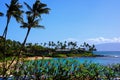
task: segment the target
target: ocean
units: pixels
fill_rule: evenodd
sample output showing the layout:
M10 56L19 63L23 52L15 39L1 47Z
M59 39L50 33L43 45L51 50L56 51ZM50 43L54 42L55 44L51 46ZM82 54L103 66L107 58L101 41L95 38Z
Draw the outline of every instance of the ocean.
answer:
M94 54L103 55L105 55L105 57L78 57L73 59L80 61L82 63L86 61L89 61L94 63L98 63L104 65L115 64L119 63L120 65L120 51L98 51L94 52Z

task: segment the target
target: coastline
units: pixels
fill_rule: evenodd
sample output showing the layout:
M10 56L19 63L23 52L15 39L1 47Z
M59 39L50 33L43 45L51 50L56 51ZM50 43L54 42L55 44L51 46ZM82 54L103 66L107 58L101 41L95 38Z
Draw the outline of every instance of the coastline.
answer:
M26 60L33 60L46 59L52 59L52 57L46 57L36 56L34 57L27 57L23 59Z

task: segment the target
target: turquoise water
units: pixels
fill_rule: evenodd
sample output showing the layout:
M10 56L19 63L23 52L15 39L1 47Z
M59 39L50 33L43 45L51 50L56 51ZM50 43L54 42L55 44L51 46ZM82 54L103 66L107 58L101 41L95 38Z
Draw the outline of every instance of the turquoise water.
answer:
M120 51L98 51L94 52L94 54L105 55L111 57L116 57L120 58Z
M72 58L75 59L81 62L88 61L95 62L93 63L98 63L106 65L111 64L115 64L120 63L120 51L97 51L99 52L94 52L94 54L104 55L107 57L86 57L78 58L80 57L76 58Z
M76 57L74 58L70 57L72 58L68 58L66 59L76 60L80 62L81 63L85 62L86 61L90 62L97 63L104 65L115 64L119 63L120 65L120 51L97 51L99 52L94 52L94 54L103 55L105 55L105 57ZM59 58L54 58L57 59ZM61 57L61 59L62 59L62 58Z

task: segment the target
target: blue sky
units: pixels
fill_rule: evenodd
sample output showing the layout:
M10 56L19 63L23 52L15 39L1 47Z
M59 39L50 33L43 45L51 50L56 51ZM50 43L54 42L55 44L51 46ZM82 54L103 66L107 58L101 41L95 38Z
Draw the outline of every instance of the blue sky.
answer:
M32 29L27 41L27 42L38 43L52 41L66 41L64 40L71 41L76 41L80 43L86 42L91 43L97 44L98 43L118 42L120 42L120 0L40 0L43 2L47 4L50 9L51 7L50 14L42 16L42 20L40 23L40 24L45 26L45 29ZM20 25L19 23L18 25L14 19L12 19L9 26L9 29L7 38L14 40L16 40L22 42L24 39L27 29L22 29L19 27ZM6 17L4 16L5 17L0 17L0 35L2 35L6 22ZM0 0L0 11L5 13L6 11L6 6L3 4L6 3L10 4L10 0ZM23 3L23 1L25 1L29 4L31 4L36 0L20 0L19 1L22 5ZM26 9L26 6L24 6L23 9Z

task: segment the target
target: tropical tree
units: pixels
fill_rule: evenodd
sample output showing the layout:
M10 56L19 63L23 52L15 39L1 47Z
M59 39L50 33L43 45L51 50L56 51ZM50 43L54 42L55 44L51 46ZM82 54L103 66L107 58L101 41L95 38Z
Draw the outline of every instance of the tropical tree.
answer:
M57 43L56 48L59 49L60 47L60 41L57 41Z
M51 44L52 42L52 48L54 49L56 45L52 40Z
M28 29L24 40L23 43L23 47L25 45L26 41L31 30L31 28L44 28L44 26L39 25L39 22L42 14L48 14L50 9L45 7L47 6L47 5L40 2L40 0L36 0L36 1L31 8L31 6L29 6L25 1L24 3L27 7L27 8L30 10L26 12L27 18L28 21L26 22L23 21L21 27L22 28L27 28Z
M45 7L47 6L47 5L40 2L40 0L36 0L36 1L31 8L25 1L24 3L27 7L27 8L30 10L26 12L27 18L27 22L23 21L23 19L21 15L22 15L23 11L21 9L22 7L23 6L18 3L18 0L11 0L11 1L10 5L6 4L5 4L7 7L8 8L6 16L7 18L7 23L2 36L4 41L4 50L3 54L5 55L6 53L6 45L7 47L6 43L6 39L8 28L8 26L10 22L12 15L19 23L20 21L22 25L20 26L23 28L28 28L28 30L24 40L21 47L20 46L20 50L18 50L17 54L16 54L18 58L17 59L16 64L17 66L18 60L19 62L20 55L22 51L23 50L27 39L30 32L31 28L44 28L43 26L39 25L39 22L41 18L42 13L43 14L48 14L50 9ZM3 74L2 72L3 77L6 76L7 71L8 71L12 64L16 59L16 57L13 58L9 64L10 65L5 65L7 64L5 58L6 56L4 56L3 59L3 71L2 69ZM2 16L2 13L0 13L0 16ZM16 65L15 68L16 69Z
M51 48L52 44L52 42L50 40L48 44L49 48Z
M21 26L19 27L23 28L27 28L28 29L24 40L22 44L21 48L18 54L18 58L17 58L15 70L17 67L17 65L19 61L21 53L25 45L29 34L31 30L31 28L44 28L44 26L39 25L39 22L41 18L42 13L43 14L48 14L50 9L45 7L47 6L47 5L40 2L40 0L36 0L34 4L33 3L32 7L25 2L24 3L27 7L29 11L26 11L26 16L27 14L26 18L27 16L27 22L24 21L24 19L21 23Z
M11 0L11 1L10 5L6 4L5 4L7 7L8 8L6 16L7 18L7 23L2 36L6 38L4 39L6 39L7 32L9 23L12 16L16 19L17 23L18 22L22 21L22 15L23 11L21 10L22 6L18 1L19 0Z
M3 76L4 76L7 70L6 67L7 64L5 60L6 56L5 57L6 51L6 39L8 28L9 23L12 16L19 22L22 21L22 16L21 16L23 12L21 9L22 7L23 6L19 4L18 0L11 0L11 1L10 5L6 4L5 4L7 7L8 8L6 16L7 17L7 21L6 26L3 33L2 37L4 38L4 46L3 59ZM1 13L0 13L1 16L3 14Z
M95 47L94 43L92 46L89 46L89 51L92 52L97 50Z
M45 48L47 44L45 41L43 45Z

